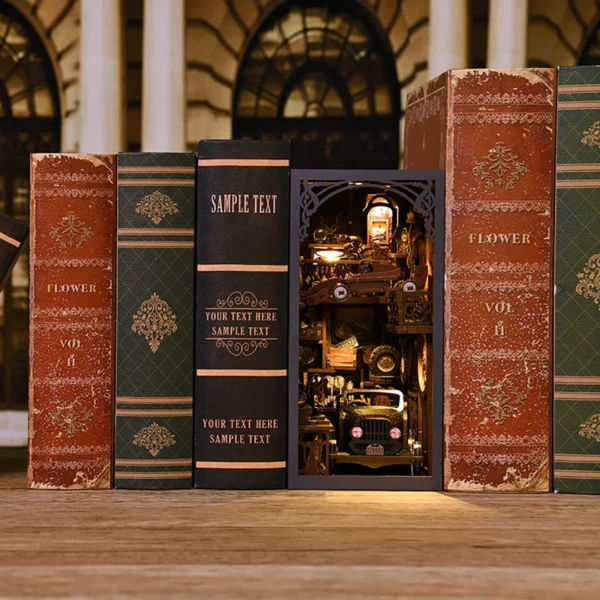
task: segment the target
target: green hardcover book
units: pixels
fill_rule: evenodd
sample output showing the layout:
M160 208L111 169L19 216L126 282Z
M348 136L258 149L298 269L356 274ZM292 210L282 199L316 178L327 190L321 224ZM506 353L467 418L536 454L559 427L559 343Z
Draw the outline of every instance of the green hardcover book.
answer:
M195 155L191 153L122 153L118 155L116 322L116 413L115 484L117 488L154 489L191 488L192 465L193 316L194 298Z
M555 344L555 487L558 492L589 494L600 494L600 66L560 68L558 80L557 146L556 279Z

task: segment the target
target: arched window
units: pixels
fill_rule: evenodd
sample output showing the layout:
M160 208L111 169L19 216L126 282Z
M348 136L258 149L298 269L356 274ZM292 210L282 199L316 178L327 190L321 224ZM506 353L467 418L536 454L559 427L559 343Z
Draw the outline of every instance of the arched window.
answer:
M399 88L393 54L387 45L387 39L360 4L352 0L322 2L293 0L284 3L267 18L250 42L239 70L234 101L233 133L235 138L293 140L292 155L294 168L397 168L399 155L398 135L400 111Z
M55 152L60 148L60 124L57 86L50 61L40 39L21 14L4 2L0 6L0 210L22 221L29 221L29 153L34 152ZM0 297L0 408L25 408L27 401L28 327L28 257L23 253L14 269L11 278Z

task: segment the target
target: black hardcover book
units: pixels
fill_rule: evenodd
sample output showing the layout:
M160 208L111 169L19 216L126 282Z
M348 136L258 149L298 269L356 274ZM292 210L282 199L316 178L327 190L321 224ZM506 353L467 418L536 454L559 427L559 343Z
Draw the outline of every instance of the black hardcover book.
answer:
M0 292L4 289L5 285L9 278L12 270L22 250L29 233L29 226L25 223L19 221L3 213L0 213Z
M197 213L196 352L194 483L196 488L249 489L282 488L286 485L288 318L289 199L289 142L229 141L199 141L198 151Z

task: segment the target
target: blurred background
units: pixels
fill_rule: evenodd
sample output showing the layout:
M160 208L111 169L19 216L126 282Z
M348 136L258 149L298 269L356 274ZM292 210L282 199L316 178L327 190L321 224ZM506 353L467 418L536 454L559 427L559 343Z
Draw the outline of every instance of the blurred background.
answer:
M407 94L446 69L473 67L543 67L597 63L600 56L600 0L84 0L0 0L0 210L26 222L29 210L29 153L38 152L180 151L193 149L199 138L293 139L293 166L304 168L398 168L402 155L402 121ZM0 445L26 445L28 326L28 259L23 255L0 299Z

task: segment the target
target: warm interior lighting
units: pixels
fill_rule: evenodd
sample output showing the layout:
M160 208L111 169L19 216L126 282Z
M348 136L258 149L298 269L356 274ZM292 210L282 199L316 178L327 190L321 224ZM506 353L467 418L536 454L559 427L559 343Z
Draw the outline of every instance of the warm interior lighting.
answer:
M315 251L315 256L324 260L331 262L339 261L344 255L344 252L341 250L327 249Z

